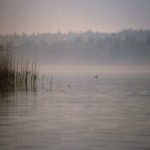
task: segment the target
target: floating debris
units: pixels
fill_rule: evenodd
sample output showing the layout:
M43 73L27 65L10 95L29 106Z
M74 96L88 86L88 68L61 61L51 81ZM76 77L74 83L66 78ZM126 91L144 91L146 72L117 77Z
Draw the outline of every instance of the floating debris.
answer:
M67 87L71 87L70 83L69 85L68 83Z

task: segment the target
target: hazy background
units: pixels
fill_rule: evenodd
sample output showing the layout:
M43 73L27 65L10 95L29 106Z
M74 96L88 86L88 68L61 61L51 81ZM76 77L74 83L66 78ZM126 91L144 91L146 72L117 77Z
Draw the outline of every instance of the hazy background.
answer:
M51 65L51 68L58 68L58 70L64 70L64 68L72 69L69 65L82 69L83 65L86 71L90 66L96 67L93 69L98 70L97 66L102 68L100 70L114 70L114 68L119 68L119 70L140 70L139 67L147 71L149 70L150 62L150 11L150 0L0 0L0 44L11 44L15 52L20 58L26 56L31 58L36 57L39 63L47 66ZM72 70L78 70L77 68Z

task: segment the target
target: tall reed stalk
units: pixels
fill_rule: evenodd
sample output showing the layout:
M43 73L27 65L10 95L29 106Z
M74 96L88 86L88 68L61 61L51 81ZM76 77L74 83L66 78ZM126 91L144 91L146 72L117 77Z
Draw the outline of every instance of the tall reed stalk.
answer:
M29 60L25 61L20 61L15 58L11 52L11 48L10 50L7 46L1 45L0 46L0 91L4 90L13 89L26 88L30 88L30 89L35 86L38 76L38 69L37 60L32 62L29 62Z

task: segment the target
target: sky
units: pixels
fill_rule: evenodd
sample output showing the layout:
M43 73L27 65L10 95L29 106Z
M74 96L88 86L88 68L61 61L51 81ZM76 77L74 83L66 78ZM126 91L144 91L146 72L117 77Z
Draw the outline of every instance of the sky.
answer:
M137 29L150 29L150 0L0 0L0 34L10 34L15 32L19 34L24 33L30 34L34 33L53 32L67 32L71 31L78 32L83 32L89 30L97 31L102 32L115 32L119 31L123 29L130 29L128 28Z

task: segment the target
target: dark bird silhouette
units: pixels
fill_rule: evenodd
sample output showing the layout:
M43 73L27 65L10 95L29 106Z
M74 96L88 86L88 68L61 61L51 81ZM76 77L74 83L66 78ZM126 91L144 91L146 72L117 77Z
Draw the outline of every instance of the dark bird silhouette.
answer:
M98 75L96 75L93 77L97 79L98 77Z

